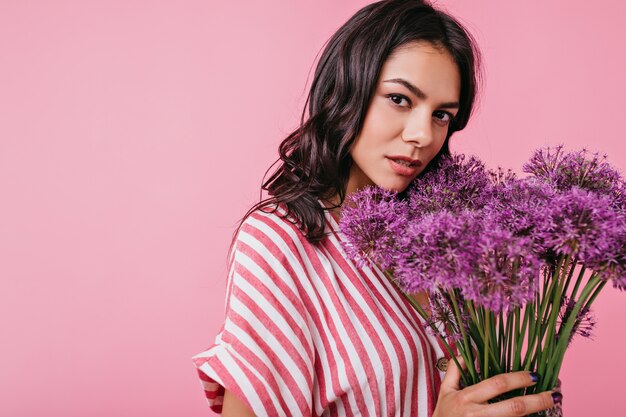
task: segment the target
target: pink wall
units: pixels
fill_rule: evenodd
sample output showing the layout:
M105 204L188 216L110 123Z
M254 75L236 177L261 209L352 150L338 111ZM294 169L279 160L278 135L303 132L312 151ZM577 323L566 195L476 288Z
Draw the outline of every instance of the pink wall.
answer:
M262 175L274 160L278 143L294 127L306 93L307 76L323 43L341 23L368 1L336 0L241 2L107 0L103 1L60 0L47 2L0 2L0 296L0 416L208 416L208 412L190 357L210 345L223 317L226 249L237 220L258 197ZM618 129L623 118L626 6L620 1L539 0L522 2L442 0L437 3L465 21L477 37L485 55L487 82L480 113L452 144L453 149L478 155L491 164L519 168L535 147L563 142L572 149L584 146L609 153L610 160L623 171L626 167L625 144ZM596 303L597 329L595 342L575 341L563 369L565 416L626 415L626 404L620 401L626 365L611 349L624 343L623 318L626 314L625 295L608 288Z

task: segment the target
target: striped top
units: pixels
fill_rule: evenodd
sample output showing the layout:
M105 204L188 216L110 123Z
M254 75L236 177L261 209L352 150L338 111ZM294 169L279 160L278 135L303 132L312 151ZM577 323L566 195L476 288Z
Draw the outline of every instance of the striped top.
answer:
M225 320L212 346L192 358L197 369L210 407L215 413L221 413L225 388L237 396L258 416L409 416L430 417L433 412L443 374L435 365L440 357L449 357L435 337L426 331L422 319L395 286L376 266L357 267L346 255L340 244L344 237L331 213L325 212L328 237L316 246L308 242L302 232L292 223L276 214L257 210L245 220L240 229L230 258L226 297Z

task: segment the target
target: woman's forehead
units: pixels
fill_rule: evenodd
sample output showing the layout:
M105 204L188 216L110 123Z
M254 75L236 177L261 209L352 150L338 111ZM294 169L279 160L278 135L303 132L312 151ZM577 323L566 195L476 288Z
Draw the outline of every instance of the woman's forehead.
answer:
M379 85L394 82L403 85L416 95L414 85L419 90L427 94L431 92L438 100L457 101L460 93L460 74L457 64L446 49L436 47L429 43L423 42L421 43L413 43L396 50L393 54L388 57L383 66L379 80Z

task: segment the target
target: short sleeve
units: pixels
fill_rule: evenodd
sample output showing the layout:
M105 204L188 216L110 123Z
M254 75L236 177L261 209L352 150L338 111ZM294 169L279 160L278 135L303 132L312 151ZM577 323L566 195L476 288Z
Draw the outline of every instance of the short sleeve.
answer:
M232 255L229 261L225 321L212 346L192 358L196 367L210 407L215 413L221 413L225 389L232 392L240 399L258 416L312 416L312 391L314 375L314 348L302 295L305 291L297 277L302 278L302 271L297 267L293 225L274 214L255 212L244 221L238 233Z

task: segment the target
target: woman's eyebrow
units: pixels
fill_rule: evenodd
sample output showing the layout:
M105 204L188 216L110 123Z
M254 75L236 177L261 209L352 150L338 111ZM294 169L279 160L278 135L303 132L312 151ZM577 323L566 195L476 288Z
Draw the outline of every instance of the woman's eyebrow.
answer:
M387 82L400 84L404 86L409 90L416 96L422 100L427 99L427 95L419 88L408 81L402 78L396 78L392 79L386 80L382 82ZM442 104L438 107L449 108L454 108L459 109L459 102L447 102Z

